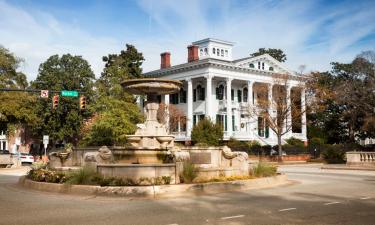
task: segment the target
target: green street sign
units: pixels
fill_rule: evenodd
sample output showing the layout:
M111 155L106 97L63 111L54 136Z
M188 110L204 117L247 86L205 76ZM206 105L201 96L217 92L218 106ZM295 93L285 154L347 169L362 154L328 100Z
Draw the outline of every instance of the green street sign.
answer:
M78 91L74 91L62 90L61 92L61 96L68 97L78 97Z

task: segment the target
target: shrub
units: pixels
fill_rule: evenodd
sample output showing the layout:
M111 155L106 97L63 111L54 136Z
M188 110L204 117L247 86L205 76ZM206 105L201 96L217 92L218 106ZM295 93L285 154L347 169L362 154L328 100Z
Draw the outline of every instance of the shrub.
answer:
M338 163L344 163L345 161L345 150L344 152L341 148L340 150L340 146L326 145L324 146L323 159L328 163L333 163L331 164Z
M27 178L33 180L33 181L42 182L59 183L63 183L67 181L68 177L67 175L60 171L49 170L45 169L33 169L29 171L27 175Z
M74 171L69 174L69 177L67 183L70 184L95 184L95 181L101 176L91 167L87 167L85 166L76 171Z
M46 168L48 164L46 162L40 161L36 161L38 162L33 162L31 168L35 170L41 169L45 169Z
M286 139L286 141L289 145L301 147L303 148L304 146L304 142L298 139L292 137L288 139Z
M248 152L250 148L250 147L247 142L237 140L233 138L230 138L230 139L227 144L228 147L232 149L232 151L241 151Z
M253 167L252 174L250 174L256 177L262 177L275 176L277 171L277 167L263 162L259 162L258 164Z
M194 164L193 164L190 162L185 162L183 166L183 170L180 176L181 182L184 183L190 183L196 178L198 174Z
M223 137L223 130L222 126L218 123L216 124L214 123L210 120L206 118L200 121L199 121L197 125L193 127L191 134L191 139L195 144L197 143L201 143L206 144L212 146L216 146L220 145L220 143Z

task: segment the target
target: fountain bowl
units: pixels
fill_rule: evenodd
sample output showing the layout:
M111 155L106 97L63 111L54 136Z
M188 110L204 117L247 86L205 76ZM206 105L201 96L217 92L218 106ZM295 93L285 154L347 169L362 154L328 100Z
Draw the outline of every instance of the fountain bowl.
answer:
M135 79L127 80L121 83L122 86L126 92L133 94L140 95L159 94L163 95L176 93L181 87L182 86L182 82L174 80L170 80L154 78L142 78L140 79Z

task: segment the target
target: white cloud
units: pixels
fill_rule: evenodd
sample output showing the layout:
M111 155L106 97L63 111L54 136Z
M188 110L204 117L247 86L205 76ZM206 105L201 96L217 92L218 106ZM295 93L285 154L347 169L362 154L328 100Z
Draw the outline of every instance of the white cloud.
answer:
M45 61L50 56L54 54L59 54L70 53L74 55L80 55L84 58L89 61L94 72L98 76L102 70L103 66L101 57L109 53L118 52L121 46L118 40L106 37L94 36L85 31L79 27L56 20L53 16L45 12L35 12L32 14L21 9L15 7L5 2L0 1L0 44L7 48L18 56L24 59L25 63L20 69L28 75L28 79L32 80L36 78L39 64Z
M22 70L28 74L30 80L36 77L39 64L47 59L50 55L68 53L81 55L88 60L97 76L102 72L103 64L100 57L109 53L115 53L120 51L125 43L132 43L145 55L144 71L158 69L160 65L160 53L164 51L170 51L172 55L172 65L187 62L187 45L194 41L208 37L218 38L235 42L234 56L238 58L247 56L261 47L282 48L287 54L288 59L287 64L291 69L296 70L301 63L307 65L307 70L326 70L330 68L329 63L333 61L348 62L362 50L373 49L374 40L357 43L375 32L375 4L358 4L354 7L345 3L320 7L316 1L258 1L242 2L206 0L207 1L142 0L138 2L139 8L149 15L148 35L137 35L137 29L125 37L125 33L120 37L112 37L100 36L100 29L93 35L78 25L79 21L72 24L59 20L47 12L26 11L0 0L0 43L26 60Z
M235 57L244 57L261 47L282 48L287 54L288 58L287 65L296 71L299 65L306 64L308 70L329 70L331 61L349 61L362 50L364 46L353 46L360 40L370 34L374 34L375 26L373 22L375 18L375 5L358 4L354 7L345 3L333 6L326 5L318 6L316 1L256 1L233 5L231 1L187 1L157 1L157 7L153 6L153 0L145 0L140 2L141 8L166 32L165 36L153 38L154 42L160 42L164 48L158 48L160 52L167 49L172 50L172 58L176 64L186 62L186 45L200 38L214 37L237 42L234 50ZM151 63L153 69L158 68L159 58L157 54L148 55L152 52L145 50L145 56L152 61L145 63L147 69ZM369 45L364 47L370 49L375 47ZM175 17L171 22L170 14Z

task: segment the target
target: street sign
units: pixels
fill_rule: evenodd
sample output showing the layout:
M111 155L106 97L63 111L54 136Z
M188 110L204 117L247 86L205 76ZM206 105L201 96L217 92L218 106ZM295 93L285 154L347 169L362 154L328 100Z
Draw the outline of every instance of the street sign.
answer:
M48 90L41 90L40 97L43 98L48 98L49 92Z
M68 97L78 97L78 91L74 91L62 90L61 92L61 96Z
M43 135L43 143L46 147L48 145L49 141L49 136L47 135Z

